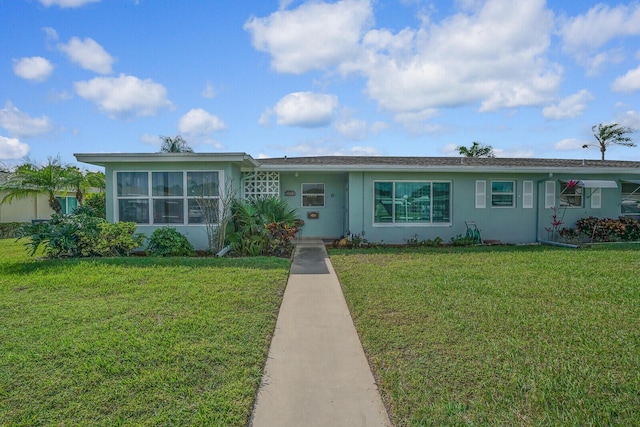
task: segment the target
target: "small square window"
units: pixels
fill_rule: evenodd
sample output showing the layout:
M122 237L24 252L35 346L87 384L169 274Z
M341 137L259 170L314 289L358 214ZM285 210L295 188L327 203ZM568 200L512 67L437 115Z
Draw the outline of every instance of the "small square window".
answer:
M571 181L567 182L560 182L560 206L568 208L583 208L583 187L578 185L578 181Z
M491 181L491 207L515 207L515 181Z
M302 207L325 207L325 183L302 183Z

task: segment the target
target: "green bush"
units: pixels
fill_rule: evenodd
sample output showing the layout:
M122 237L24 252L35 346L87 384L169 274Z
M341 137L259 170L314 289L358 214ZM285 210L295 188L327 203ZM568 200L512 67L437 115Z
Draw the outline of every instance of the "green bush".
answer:
M291 209L286 202L276 197L270 197L249 201L235 200L231 208L234 231L230 233L228 238L232 248L237 255L250 256L267 255L284 257L289 256L292 250L292 240L304 222L296 217L296 209Z
M164 227L155 229L148 241L147 253L152 256L193 256L195 252L192 245L184 235L178 232L175 228L169 227Z
M97 193L89 193L85 198L83 206L91 209L95 216L102 218L106 218L106 193L102 192Z
M636 241L640 240L640 222L630 217L621 216L617 219L605 218L599 218L591 216L577 221L575 229L577 233L595 242L626 241Z
M43 223L23 225L18 233L18 238L28 238L29 240L25 245L32 256L37 252L38 248L43 247L45 256L52 258L104 256L120 256L129 255L133 249L143 244L143 235L135 233L135 223L128 223L110 224L104 219L85 213L78 213L73 215L53 214L49 221ZM79 209L78 212L85 212Z
M112 224L105 221L98 223L99 234L99 238L95 246L95 250L102 256L129 256L133 250L144 245L145 236L140 233L135 233L137 225L132 222L121 222Z
M10 222L8 223L0 223L0 239L10 238L14 238L18 237L18 233L21 227L22 227L27 223L15 222Z

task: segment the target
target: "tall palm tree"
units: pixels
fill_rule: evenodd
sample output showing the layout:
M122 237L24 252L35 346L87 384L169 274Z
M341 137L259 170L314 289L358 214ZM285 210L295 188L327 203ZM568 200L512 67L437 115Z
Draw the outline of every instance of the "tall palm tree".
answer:
M62 207L60 203L56 198L56 195L63 193L69 188L72 178L68 167L61 164L60 156L53 158L48 158L47 164L41 166L33 163L26 163L17 167L9 176L5 182L0 185L0 189L7 192L0 203L9 202L14 199L19 199L41 194L46 194L48 198L48 203L52 210L57 213L62 213Z
M182 137L179 135L173 138L165 136L160 136L162 143L160 152L171 153L193 153L194 151Z
M483 145L479 143L474 141L471 147L460 146L456 147L460 155L467 157L484 157L491 158L495 157L493 151L493 147L489 145Z
M586 148L595 147L599 149L601 153L601 160L605 160L605 152L610 145L620 145L630 147L635 147L636 145L628 135L635 132L634 128L625 127L616 123L607 125L600 124L592 126L592 132L598 144L584 144L582 148Z

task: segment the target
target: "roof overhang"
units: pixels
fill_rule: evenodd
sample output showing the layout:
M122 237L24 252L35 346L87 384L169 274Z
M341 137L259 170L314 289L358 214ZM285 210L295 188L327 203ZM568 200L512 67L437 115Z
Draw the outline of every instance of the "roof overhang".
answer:
M177 163L181 162L202 163L219 163L224 162L237 164L241 167L245 167L254 168L259 166L259 163L249 155L245 153L75 153L74 155L78 161L103 167L110 164L119 163Z
M578 184L577 185L584 188L618 188L617 182L612 180L576 180Z

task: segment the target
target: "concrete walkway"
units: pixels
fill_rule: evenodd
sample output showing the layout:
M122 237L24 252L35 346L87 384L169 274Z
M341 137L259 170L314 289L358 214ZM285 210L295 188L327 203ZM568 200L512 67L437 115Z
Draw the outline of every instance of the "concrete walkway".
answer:
M321 241L306 241L297 244L287 286L278 318L263 377L250 425L254 427L374 427L391 425L355 329L337 278L329 260L324 245Z

